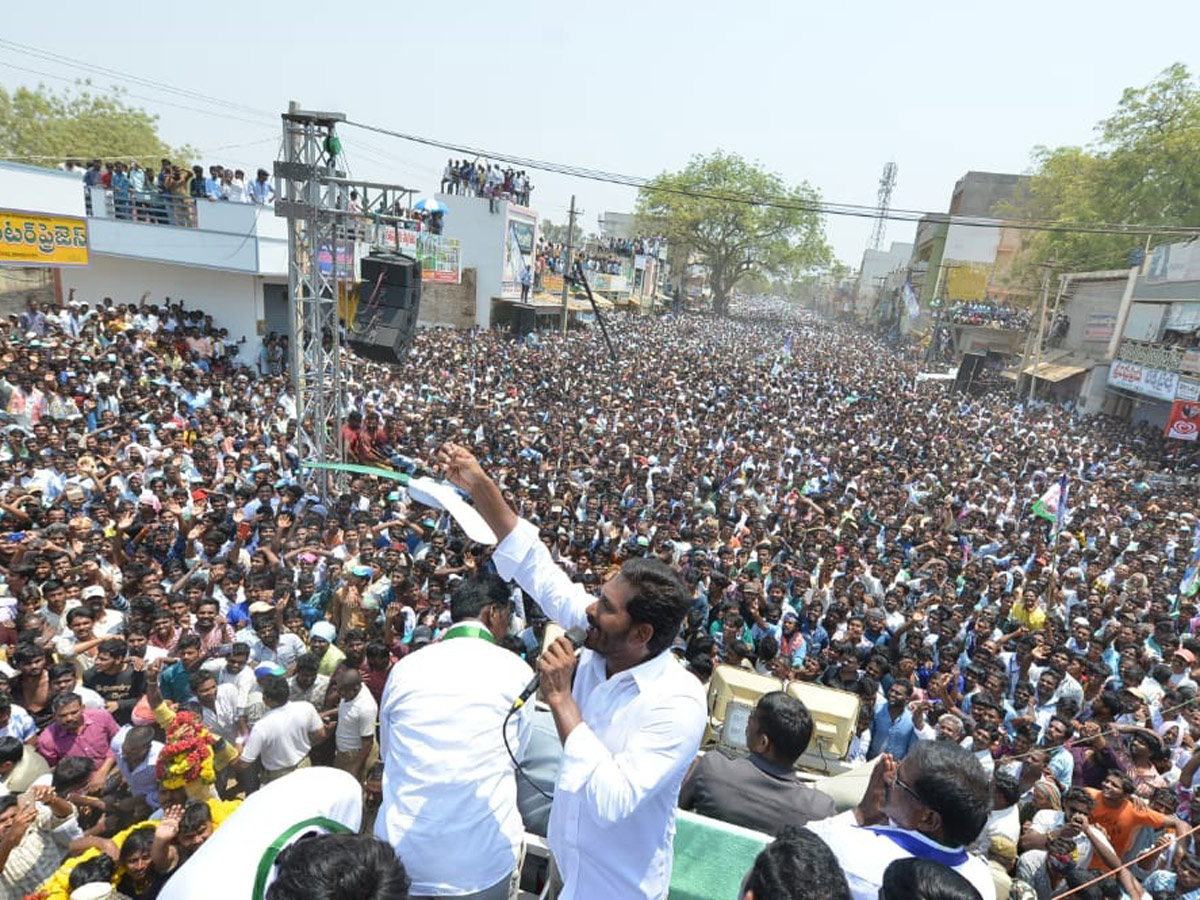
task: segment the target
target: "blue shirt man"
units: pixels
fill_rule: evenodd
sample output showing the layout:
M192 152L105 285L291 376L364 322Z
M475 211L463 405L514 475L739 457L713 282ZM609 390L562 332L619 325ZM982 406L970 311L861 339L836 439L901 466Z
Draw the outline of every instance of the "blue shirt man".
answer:
M826 630L819 622L822 610L819 602L810 606L800 620L800 629L806 640L810 653L818 654L823 650L827 649L830 643L830 639Z
M901 760L919 740L912 721L912 715L907 705L913 689L910 682L898 679L889 688L886 701L877 705L872 725L871 740L866 759L871 760L883 753L889 753L897 761Z

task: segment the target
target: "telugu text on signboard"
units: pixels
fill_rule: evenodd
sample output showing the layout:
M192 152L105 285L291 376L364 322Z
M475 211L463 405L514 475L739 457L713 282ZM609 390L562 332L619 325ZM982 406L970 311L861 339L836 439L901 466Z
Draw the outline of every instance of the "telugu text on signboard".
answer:
M12 210L0 210L0 264L54 267L65 266L88 266L88 234L86 218L51 216Z

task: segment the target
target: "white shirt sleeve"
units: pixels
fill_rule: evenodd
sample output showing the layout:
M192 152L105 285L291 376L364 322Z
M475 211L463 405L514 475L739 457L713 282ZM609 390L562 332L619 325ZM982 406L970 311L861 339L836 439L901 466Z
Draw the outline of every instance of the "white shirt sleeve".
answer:
M507 580L516 580L523 590L533 598L549 617L566 629L587 626L586 610L595 599L582 585L572 582L567 574L553 560L549 552L539 539L536 527L526 520L520 520L515 529L500 542L492 558L501 577Z
M703 731L704 721L701 717L681 715L672 698L664 698L665 703L653 711L647 724L629 739L621 751L612 754L589 726L582 722L573 729L563 746L558 783L559 789L584 792L589 807L603 823L616 824L631 816L647 796L691 764Z

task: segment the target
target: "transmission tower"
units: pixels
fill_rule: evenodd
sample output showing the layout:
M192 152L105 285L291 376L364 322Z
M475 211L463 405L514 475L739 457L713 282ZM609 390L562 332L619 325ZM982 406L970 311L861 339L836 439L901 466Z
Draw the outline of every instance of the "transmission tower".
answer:
M889 161L884 167L879 183L877 198L877 216L870 239L870 249L881 250L883 246L886 231L887 215L890 209L892 194L895 186L898 168L894 162Z
M287 218L289 271L289 362L296 397L297 445L302 465L313 462L338 463L346 461L340 433L344 409L342 358L344 350L339 318L339 303L357 280L355 250L358 242L387 246L386 226L392 223L392 238L397 239L400 220L394 213L398 207L411 205L412 189L349 179L337 168L341 149L335 125L346 120L342 113L304 111L294 101L283 116L283 160L275 163L276 196L275 215ZM313 472L319 495L327 501L340 483L340 473L320 469ZM346 201L353 189L359 196L359 209L351 212ZM367 222L375 224L368 235Z

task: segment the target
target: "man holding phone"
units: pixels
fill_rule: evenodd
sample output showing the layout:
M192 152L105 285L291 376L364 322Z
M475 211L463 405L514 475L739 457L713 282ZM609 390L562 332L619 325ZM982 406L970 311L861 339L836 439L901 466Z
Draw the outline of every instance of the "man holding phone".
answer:
M0 892L6 897L21 897L33 892L58 869L65 848L58 845L55 832L76 815L75 806L57 795L51 786L42 785L33 787L19 798L13 794L0 797Z

